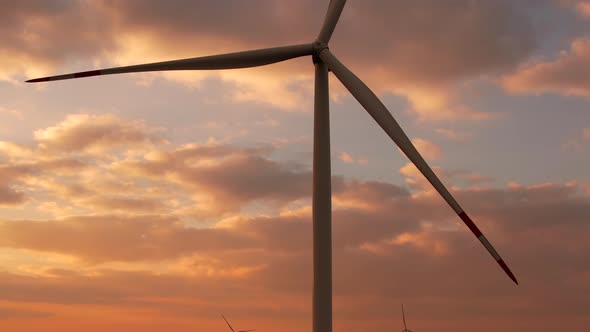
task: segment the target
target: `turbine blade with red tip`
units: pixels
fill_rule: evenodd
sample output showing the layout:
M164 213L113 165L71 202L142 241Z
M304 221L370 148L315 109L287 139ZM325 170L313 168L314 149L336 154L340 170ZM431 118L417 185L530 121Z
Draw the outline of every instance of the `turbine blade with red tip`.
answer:
M323 49L319 56L322 61L327 64L329 68L387 134L398 146L420 171L469 228L510 278L518 285L516 278L494 248L478 228L463 210L439 179L417 150L391 114L383 104L371 90L355 75L346 67L331 53L329 49Z
M206 70L243 68L260 66L274 63L302 56L313 54L313 48L311 44L303 44L290 46L262 49L209 56L144 64L87 71L26 80L30 83L79 78L93 76L126 73L158 71L187 70Z

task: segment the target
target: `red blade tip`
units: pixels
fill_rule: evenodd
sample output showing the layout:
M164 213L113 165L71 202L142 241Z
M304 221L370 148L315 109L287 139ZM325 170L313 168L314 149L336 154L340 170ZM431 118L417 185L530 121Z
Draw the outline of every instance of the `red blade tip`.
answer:
M508 267L503 260L499 260L498 262L499 264L507 275L512 279L514 283L518 285L519 284L515 276L514 275Z

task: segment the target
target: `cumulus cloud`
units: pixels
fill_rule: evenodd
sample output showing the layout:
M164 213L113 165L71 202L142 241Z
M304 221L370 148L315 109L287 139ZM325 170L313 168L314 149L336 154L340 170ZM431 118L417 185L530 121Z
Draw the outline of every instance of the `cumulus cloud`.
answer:
M17 77L22 78L23 74L27 76L34 76L45 74L66 63L72 64L71 59L81 58L90 59L96 59L102 55L104 50L114 46L112 26L104 23L106 18L103 12L92 3L71 1L57 1L49 3L45 1L31 0L24 0L14 4L4 3L0 4L0 19L1 23L0 36L3 42L0 48L3 55L0 62L3 69L0 80L13 80Z
M273 149L269 147L253 148L240 148L226 145L213 141L170 147L156 134L159 130L137 121L130 121L110 115L77 114L68 116L59 124L35 131L36 146L26 147L10 142L1 142L0 152L7 160L1 171L6 173L2 181L2 203L7 204L21 204L28 196L40 194L32 191L27 195L14 186L21 182L32 188L42 188L44 195L48 194L58 201L65 200L80 211L120 211L137 214L169 212L177 214L190 213L196 216L218 216L222 214L235 213L253 203L262 202L279 208L309 195L311 184L311 173L306 167L293 163L279 163L269 156ZM160 197L173 192L177 196L164 199ZM53 205L46 208L56 211Z
M297 164L282 164L264 156L265 149L242 149L224 145L214 142L210 142L202 144L193 144L180 147L172 151L163 152L147 159L122 162L119 167L121 171L133 176L154 178L152 179L164 178L192 192L194 196L195 213L215 214L233 211L237 211L246 204L260 200L281 205L308 195L311 184L311 173Z
M110 115L73 114L67 116L65 120L58 125L35 131L34 135L41 149L44 149L63 152L77 152L81 151L94 152L103 152L118 147L124 146L128 148L134 145L142 145L149 142L157 142L159 139L155 137L154 133L157 129L150 128L139 122L126 121L116 116Z
M533 322L537 314L556 315L555 306L544 306L539 303L560 301L562 310L575 317L585 314L579 308L588 302L579 291L588 286L583 281L587 263L585 254L589 248L584 238L590 211L588 196L580 195L576 185L547 184L499 189L467 189L459 192L458 197L472 211L476 221L516 272L523 285L519 293L515 294L508 281L477 241L440 201L425 197L413 198L403 189L387 183L336 180L335 197L352 197L373 207L369 209L352 205L337 209L334 215L334 286L337 294L335 304L338 312L348 312L361 322L388 317L389 311L375 311L360 300L370 297L373 305L380 307L387 304L391 296L398 296L417 305L421 303L429 318L431 314L443 323L449 317L461 318L456 309L440 309L440 301L450 301L479 317L500 310L506 322L516 319L523 321L522 312L530 312ZM185 270L165 267L171 263L160 263L156 274L152 264L135 271L118 271L101 266L89 275L71 271L48 271L52 277L16 277L5 273L0 276L8 291L2 294L2 300L41 301L59 304L96 303L157 308L173 318L182 313L168 301L190 298L204 305L190 304L196 315L208 316L207 306L224 307L259 294L263 312L251 314L269 319L266 311L280 298L288 307L296 297L308 298L311 285L311 232L310 215L302 217L262 217L242 218L231 227L203 229L187 227L174 218L151 216L128 218L117 216L76 217L51 221L6 221L1 224L2 233L11 235L2 240L2 246L27 248L44 252L59 252L94 261L117 260L131 263L139 258L148 261L177 258L171 265L181 264ZM519 312L503 311L507 295L518 303ZM485 304L472 301L473 296L486 298ZM562 283L559 289L546 288L547 284ZM348 303L346 297L356 298L356 304ZM298 314L285 314L295 319ZM229 279L233 287L226 287Z
M6 67L15 68L3 79L11 79L24 71L29 75L89 63L107 66L181 58L311 41L316 35L324 15L326 4L313 1L283 2L261 0L254 3L228 0L212 3L173 1L163 5L156 1L59 2L53 5L32 1L4 11L7 19L2 22L7 28L2 49L9 54ZM507 1L490 2L461 0L450 5L431 0L410 2L361 2L348 4L334 37L333 50L347 64L380 93L394 93L407 97L411 105L410 109L426 120L465 120L484 119L490 116L465 104L460 97L460 83L466 80L502 73L513 68L526 59L535 46L533 32L518 3ZM164 77L197 86L207 78L220 79L232 88L225 96L239 102L252 102L270 104L278 108L296 110L309 103L312 75L310 61L298 60L252 70L188 73L163 73ZM75 31L64 26L76 26Z
M33 150L29 147L24 146L19 144L4 141L0 141L0 152L4 157L22 159L30 158L33 154Z
M586 38L579 38L572 41L570 46L570 50L562 52L557 60L549 61L538 61L525 65L514 73L507 76L502 81L505 88L509 91L515 93L546 93L550 92L568 95L590 96L590 72L587 71L590 66L590 39Z
M175 146L134 139L125 144L146 144L152 147L146 155L117 154L106 160L86 154L84 147L74 148L67 158L59 157L64 149L50 149L40 154L40 143L24 153L12 143L2 145L12 164L2 166L0 179L22 178L28 197L69 210L69 216L24 218L4 217L0 224L0 261L8 270L0 274L0 281L7 289L0 296L0 303L48 303L54 306L46 310L32 306L28 309L51 313L59 312L55 305L70 313L77 304L106 307L128 313L136 309L158 311L160 315L175 320L185 315L177 303L205 321L218 312L238 307L257 297L259 309L249 314L258 319L288 318L298 321L309 314L308 302L312 283L311 247L310 174L306 167L271 159L273 149L236 147L212 141ZM380 181L363 181L335 175L333 182L333 236L335 311L352 317L362 326L390 316L390 311L375 311L372 307L389 307L391 299L399 297L424 309L424 316L442 323L462 318L456 308L470 312L473 328L492 313L502 316L505 321L536 322L537 314L556 315L555 307L541 304L562 302L562 310L573 317L583 316L587 301L580 289L587 289L588 221L590 217L590 199L582 185L549 183L528 186L514 185L504 188L478 187L450 188L506 260L523 284L516 295L509 281L469 231L437 195L414 195L406 188ZM478 176L468 171L437 171L444 178L461 179ZM418 187L423 178L410 164L401 171ZM199 195L212 197L215 211L194 204ZM137 122L121 121L119 126L136 128ZM505 310L507 295L518 305ZM441 309L440 303L454 303L453 309ZM201 207L210 213L203 217L196 213ZM283 303L284 312L274 310L276 303ZM127 129L116 127L114 138ZM486 299L485 303L473 302L473 297ZM529 320L522 317L522 311L531 313ZM80 132L75 125L66 132ZM560 284L559 290L547 285ZM282 208L267 208L276 203Z
M5 206L20 205L25 202L26 198L22 190L17 189L17 186L32 173L31 169L27 167L6 165L0 164L0 206Z

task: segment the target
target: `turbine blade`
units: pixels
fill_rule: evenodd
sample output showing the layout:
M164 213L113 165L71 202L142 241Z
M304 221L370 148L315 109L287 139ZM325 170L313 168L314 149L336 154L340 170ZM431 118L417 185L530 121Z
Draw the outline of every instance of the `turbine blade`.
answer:
M252 67L260 66L274 63L302 56L313 54L313 48L311 44L302 44L289 46L263 49L209 56L144 64L96 70L75 73L32 79L25 81L31 83L78 78L101 75L141 72L158 71L185 70L201 70L230 69Z
M383 104L369 88L355 75L347 68L331 53L329 49L323 49L319 55L320 59L327 64L329 68L389 136L420 171L469 228L493 257L509 277L517 284L518 283L515 277L501 257L479 229L468 216L441 182L419 153L391 114Z
M331 0L324 20L323 25L318 36L317 41L327 44L331 38L332 35L346 2L346 0Z
M231 330L232 332L236 332L235 331L228 321L227 320L222 314L220 314L221 316L224 320L228 326Z
M246 332L257 331L254 329L249 329L247 330L240 330L236 332Z

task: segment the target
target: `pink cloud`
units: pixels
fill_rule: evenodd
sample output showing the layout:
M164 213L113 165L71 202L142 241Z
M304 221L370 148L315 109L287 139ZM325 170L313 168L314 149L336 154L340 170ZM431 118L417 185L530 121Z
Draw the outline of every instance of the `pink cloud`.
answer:
M514 93L545 93L550 92L568 95L573 95L588 96L590 93L590 75L584 70L590 66L590 39L586 38L578 38L571 42L570 49L561 53L558 59L551 61L537 61L524 66L520 69L504 78L502 83L507 90Z
M457 197L473 214L477 222L516 272L523 284L517 293L477 242L440 199L429 197L412 197L406 190L387 183L354 181L335 178L335 200L360 202L339 206L334 212L334 268L335 306L337 314L350 313L359 323L366 324L389 317L392 313L365 308L368 298L373 306L386 306L393 296L422 309L414 317L416 325L422 325L427 317L444 325L451 319L459 319L466 325L481 323L484 316L493 316L505 323L516 320L522 324L533 324L539 312L550 318L557 314L555 307L541 304L561 301L563 310L575 320L583 312L575 311L586 301L579 289L588 286L583 283L563 284L568 280L582 280L586 266L585 252L589 249L583 236L590 210L588 196L579 195L576 185L547 184L501 189L467 189L457 192ZM199 303L188 304L197 316L207 320L212 314L208 308L227 308L258 295L261 313L250 313L259 320L273 320L277 314L266 312L279 302L283 308L298 307L292 298L308 298L311 285L311 226L309 213L296 217L265 216L243 217L224 228L192 228L180 219L154 215L131 217L111 215L41 221L23 220L1 222L0 230L5 236L0 242L4 248L25 248L49 255L53 252L70 255L87 263L81 267L88 275L70 271L48 271L52 277L17 277L4 273L0 278L8 291L0 295L1 300L42 301L59 304L78 303L97 303L117 305L124 311L130 307L157 308L165 317L179 317L183 312L174 302L148 299L162 297L173 299L191 298ZM133 265L135 261L149 264L133 272L118 271L105 265L111 260ZM151 263L162 267L171 264L178 267L159 275L150 271ZM284 314L295 320L309 312L305 310ZM454 303L453 309L441 309L440 303ZM547 292L547 283L563 285ZM511 308L506 312L506 297L511 297ZM473 320L462 321L465 309ZM485 303L473 301L473 297L486 299Z
M5 68L14 68L0 78L11 80L25 73L29 76L47 74L51 71L68 71L72 64L89 63L111 66L212 54L310 41L317 32L326 4L309 1L290 2L260 1L255 5L237 1L223 1L214 3L173 3L163 6L157 1L127 1L123 3L112 2L68 3L56 5L32 2L27 5L9 6L4 11L5 42L0 49L7 54ZM442 5L439 1L429 0L420 2L371 4L363 2L348 4L335 35L334 51L379 93L394 93L407 97L414 112L423 120L483 120L491 116L464 103L460 95L460 84L469 79L506 72L525 60L534 48L534 37L526 17L510 2L485 3L462 0L451 6ZM196 87L206 79L219 79L232 88L224 97L243 102L270 104L277 108L292 110L309 109L312 71L308 61L292 61L274 66L242 71L161 73L163 77ZM148 82L149 76L139 75L139 81ZM76 26L75 32L66 26Z
M441 159L443 156L442 150L439 146L432 142L421 138L416 138L412 140L412 142L416 148L422 155L425 159L433 161Z
M67 152L88 151L103 152L117 147L134 145L162 141L153 134L158 130L146 126L139 122L127 122L123 119L110 115L73 114L67 116L65 120L58 125L35 131L34 135L41 149L53 150Z
M361 165L365 165L368 164L368 160L362 157L355 158L350 153L343 151L345 152L342 152L338 155L338 159L345 163L351 164L356 163Z

